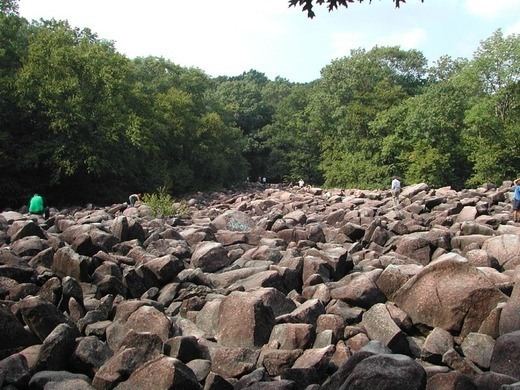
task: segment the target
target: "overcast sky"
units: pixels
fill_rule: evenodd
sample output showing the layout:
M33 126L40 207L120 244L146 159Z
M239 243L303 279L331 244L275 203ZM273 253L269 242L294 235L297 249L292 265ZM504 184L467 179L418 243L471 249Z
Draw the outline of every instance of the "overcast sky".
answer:
M394 8L391 0L373 0L371 5L367 1L330 13L322 6L315 6L317 16L312 21L298 8L288 8L288 0L150 0L146 2L139 0L20 0L20 14L29 19L66 19L74 27L89 27L102 38L112 40L119 51L130 57L154 55L165 57L180 65L197 67L212 75L236 75L253 68L272 78L281 76L292 81L307 82L319 77L321 69L333 59L348 55L351 49L361 47L369 49L375 45L399 45L405 49L414 48L421 50L431 62L445 53L453 57L470 57L481 41L501 27L505 33L520 33L520 0L426 0L421 4L419 0L410 0L399 9Z

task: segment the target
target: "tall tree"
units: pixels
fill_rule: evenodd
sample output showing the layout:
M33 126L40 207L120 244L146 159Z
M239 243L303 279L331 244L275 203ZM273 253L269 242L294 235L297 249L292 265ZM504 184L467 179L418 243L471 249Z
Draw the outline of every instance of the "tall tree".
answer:
M484 182L497 182L517 176L520 168L520 35L513 34L505 37L500 29L490 37L482 42L475 54L475 58L461 75L461 79L469 85L473 86L475 90L472 106L468 111L466 117L467 128L464 134L465 143L470 159L475 166L469 184L480 184Z
M396 105L410 96L419 92L424 82L426 59L417 51L403 51L398 48L376 48L370 51L354 50L349 57L337 60L323 69L318 93L320 97L314 100L313 122L323 132L322 145L322 159L321 166L323 170L326 184L332 186L353 187L380 186L390 173L389 167L381 164L381 138L375 137L370 127L370 123L378 113Z
M129 60L115 51L111 43L100 40L87 29L83 30L70 28L66 23L48 22L39 27L31 39L27 58L18 76L17 87L21 105L32 118L34 126L30 151L41 166L45 166L51 174L50 181L58 184L65 179L80 176L86 178L103 178L110 180L131 179L133 171L127 171L132 156L139 148L140 119L128 106L128 97L132 95L129 73ZM77 187L81 194L82 189Z
M230 112L237 126L244 134L245 140L243 153L250 165L249 176L254 177L266 175L267 166L266 159L268 152L265 142L260 131L265 125L271 123L274 110L273 107L264 100L262 91L268 80L263 74L255 71L249 71L238 77L222 81L217 85L216 92L216 96L220 101L228 112Z

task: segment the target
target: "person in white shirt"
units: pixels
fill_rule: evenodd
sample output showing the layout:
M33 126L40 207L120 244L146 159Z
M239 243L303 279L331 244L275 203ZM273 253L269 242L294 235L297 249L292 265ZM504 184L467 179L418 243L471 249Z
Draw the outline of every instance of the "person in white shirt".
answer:
M300 179L298 183L298 184L301 189L304 185L304 183L303 179Z
M401 184L399 178L396 176L392 176L391 190L394 206L397 209L399 205L399 195L401 191Z

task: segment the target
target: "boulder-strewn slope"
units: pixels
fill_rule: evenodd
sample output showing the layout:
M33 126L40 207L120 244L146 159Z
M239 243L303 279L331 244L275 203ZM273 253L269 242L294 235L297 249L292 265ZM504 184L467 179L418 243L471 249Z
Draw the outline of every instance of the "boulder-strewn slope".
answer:
M323 191L317 188L251 187L248 191L202 194L190 200L190 217L154 219L146 204L135 208L122 204L100 209L57 210L45 221L11 211L0 213L0 388L63 389L343 389L520 389L520 272L520 225L510 221L511 205L505 200L510 182L499 188L491 186L457 192L449 188L430 190L425 183L404 188L399 211L394 209L388 191Z

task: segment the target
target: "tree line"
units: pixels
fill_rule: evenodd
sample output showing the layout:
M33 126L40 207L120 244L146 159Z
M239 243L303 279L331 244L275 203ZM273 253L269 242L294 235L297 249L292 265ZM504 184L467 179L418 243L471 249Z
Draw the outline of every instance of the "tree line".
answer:
M88 29L74 28L62 21L29 22L17 14L15 0L0 3L0 166L1 172L0 207L18 207L34 192L41 192L54 204L122 201L129 192L151 192L164 185L175 194L220 188L264 175L271 181L296 181L301 178L317 185L366 188L386 187L390 176L399 175L407 182L425 181L435 186L450 185L460 187L510 179L520 174L520 36L506 36L499 30L482 42L471 59L442 57L430 67L421 51L387 47L353 50L348 56L334 60L323 68L319 79L309 83L294 83L282 78L270 80L261 72L252 70L235 77L209 77L201 69L183 67L163 58L151 57L131 59L117 52L112 42L102 39Z

